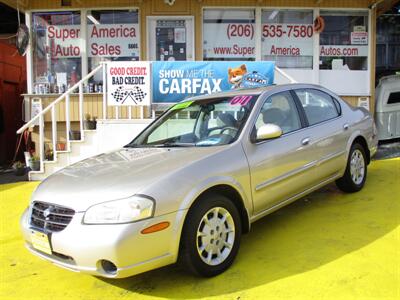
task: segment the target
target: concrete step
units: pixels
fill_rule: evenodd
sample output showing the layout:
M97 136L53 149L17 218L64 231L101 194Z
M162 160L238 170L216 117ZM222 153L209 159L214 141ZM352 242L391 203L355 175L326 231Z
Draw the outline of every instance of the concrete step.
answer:
M67 166L84 159L88 158L97 154L96 140L97 136L96 134L96 130L85 130L82 136L83 140L71 140L67 146L67 150L60 151L56 151L55 160L53 161L44 161L42 171L30 171L28 175L30 181L42 180L61 169Z

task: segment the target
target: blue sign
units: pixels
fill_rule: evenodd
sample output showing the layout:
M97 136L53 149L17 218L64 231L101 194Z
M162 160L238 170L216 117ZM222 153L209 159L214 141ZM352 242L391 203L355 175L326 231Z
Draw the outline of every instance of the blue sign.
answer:
M274 78L274 62L266 61L260 62L238 61L215 61L211 62L199 61L194 62L182 61L164 62L158 61L152 63L152 95L153 103L171 103L178 102L192 96L207 94L234 89L234 88L245 87L243 88L264 86L273 84Z

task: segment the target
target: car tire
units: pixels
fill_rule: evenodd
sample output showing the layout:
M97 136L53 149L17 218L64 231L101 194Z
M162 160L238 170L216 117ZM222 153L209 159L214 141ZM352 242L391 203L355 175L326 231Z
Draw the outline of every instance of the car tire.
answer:
M366 157L365 150L362 145L358 143L354 143L351 148L350 151L344 175L340 179L336 180L336 184L339 189L343 191L348 193L352 193L360 191L363 187L365 183L367 175L367 161Z
M191 207L186 218L182 232L179 257L179 262L182 268L191 272L196 275L207 277L215 276L223 272L231 266L237 254L239 248L242 228L240 216L238 210L232 201L223 195L215 194L207 194L198 199L195 204Z

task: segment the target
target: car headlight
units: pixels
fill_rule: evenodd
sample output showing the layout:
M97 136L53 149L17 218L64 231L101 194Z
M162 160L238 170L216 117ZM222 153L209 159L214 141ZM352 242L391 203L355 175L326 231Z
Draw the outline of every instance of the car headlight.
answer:
M83 221L84 224L115 224L128 223L152 217L154 208L154 201L148 198L141 196L134 196L126 199L110 201L91 206L85 213Z

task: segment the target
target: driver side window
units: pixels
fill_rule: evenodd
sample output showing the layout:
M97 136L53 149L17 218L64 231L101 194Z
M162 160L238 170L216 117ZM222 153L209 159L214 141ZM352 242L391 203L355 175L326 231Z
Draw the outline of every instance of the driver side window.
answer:
M279 126L282 130L283 134L291 132L301 128L301 123L299 115L294 101L289 92L281 92L283 93L278 93L271 96L266 100L257 119L256 124L256 129L258 129L262 126L266 124L271 123Z

